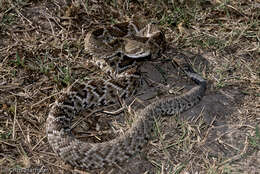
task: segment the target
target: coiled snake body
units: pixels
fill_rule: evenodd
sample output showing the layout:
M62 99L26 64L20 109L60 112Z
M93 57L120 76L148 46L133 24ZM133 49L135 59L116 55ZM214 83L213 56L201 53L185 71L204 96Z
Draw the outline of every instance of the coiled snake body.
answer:
M140 30L134 23L124 23L114 25L110 28L101 28L89 33L86 38L86 49L94 58L98 66L111 75L110 79L93 81L91 80L80 84L77 90L68 92L55 102L51 109L47 119L46 130L49 143L55 152L65 161L73 166L88 170L96 169L119 164L126 160L137 152L139 152L148 141L153 130L154 119L163 116L171 116L175 114L180 113L192 107L200 101L204 94L206 89L206 82L203 78L193 71L191 67L185 67L184 71L188 77L194 81L197 85L187 92L180 96L163 98L150 104L138 113L137 118L132 124L131 128L117 138L106 142L98 143L90 143L81 141L72 136L70 132L70 121L82 111L88 109L93 108L99 105L105 105L113 102L112 95L118 95L123 98L131 94L131 79L136 77L128 72L122 75L121 70L117 63L113 70L110 65L109 60L119 52L133 59L139 59L145 56L159 52L152 49L161 47L163 42L162 35L158 30L153 30L151 26L147 26ZM114 85L116 81L120 81L121 87ZM116 35L110 30L118 30ZM135 46L134 48L127 48L131 44ZM122 61L122 57L115 62Z

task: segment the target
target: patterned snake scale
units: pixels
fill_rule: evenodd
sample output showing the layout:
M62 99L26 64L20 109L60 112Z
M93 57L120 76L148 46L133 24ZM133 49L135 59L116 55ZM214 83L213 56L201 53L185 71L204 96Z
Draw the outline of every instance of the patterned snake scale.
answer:
M127 91L117 87L112 83L117 80L100 80L98 81L90 80L84 83L81 83L77 90L68 92L55 102L51 108L46 123L46 131L49 143L54 151L59 155L61 159L75 167L87 170L97 169L122 163L138 152L142 150L143 146L147 143L150 138L153 131L155 119L157 119L162 116L173 116L189 109L198 103L204 95L206 88L206 81L201 76L194 72L190 66L183 67L183 69L187 76L196 83L196 86L191 89L187 92L177 97L166 97L158 100L150 104L138 113L131 126L125 133L112 140L100 143L92 143L80 141L73 136L70 131L70 123L82 110L89 110L101 105L109 104L112 93L121 97L126 96ZM104 88L113 90L109 92L104 91Z

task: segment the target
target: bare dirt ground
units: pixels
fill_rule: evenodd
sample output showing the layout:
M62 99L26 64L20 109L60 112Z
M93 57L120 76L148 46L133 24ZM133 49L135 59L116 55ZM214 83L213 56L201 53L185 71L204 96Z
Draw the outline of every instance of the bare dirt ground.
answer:
M60 0L40 0L36 1L28 0L1 0L0 5L0 173L89 173L170 174L174 173L187 174L228 174L232 173L251 174L260 174L260 168L260 74L260 0L204 0L174 1L166 0L152 1L144 0L122 1L74 0L70 1ZM206 95L200 104L179 116L159 119L156 125L157 130L153 138L144 149L142 153L138 154L122 165L95 171L82 171L65 164L52 150L47 140L45 132L45 123L51 104L61 95L61 91L71 85L75 80L89 77L96 73L86 66L85 62L89 57L84 50L84 37L91 28L102 25L107 25L128 20L133 16L139 16L140 19L157 22L166 35L168 43L175 49L172 53L165 53L165 58L175 58L188 57L194 68L207 79L209 84ZM154 81L156 85L148 86L144 82L136 98L144 104L168 94L165 88L158 93L159 86L165 86L169 85L173 94L178 95L194 85L175 67L159 58L156 62L148 62L141 68L147 80ZM126 125L121 129L125 129L130 125Z

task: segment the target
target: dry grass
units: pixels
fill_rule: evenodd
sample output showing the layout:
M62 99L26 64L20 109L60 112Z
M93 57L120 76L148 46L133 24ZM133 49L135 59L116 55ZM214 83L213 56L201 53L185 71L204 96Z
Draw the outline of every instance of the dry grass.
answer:
M166 118L157 121L156 127L158 131L142 153L129 160L125 165L99 171L93 171L93 173L155 173L159 174L182 173L206 173L211 174L248 173L255 174L260 173L260 133L259 129L260 121L260 46L260 0L197 0L189 0L181 2L164 0L156 1L141 0L129 1L118 0L99 2L92 0L73 0L70 4L60 0L49 1L45 0L34 1L4 0L0 2L0 133L0 173L87 173L72 168L64 163L54 154L49 145L45 133L45 122L50 106L60 94L61 90L70 85L77 79L88 77L96 73L84 64L87 57L84 52L83 41L85 35L93 26L110 24L127 20L135 15L142 19L149 21L157 21L166 34L168 42L182 52L186 52L193 55L194 65L208 80L210 85L207 94L201 103L193 109L183 114L182 120L178 117ZM198 66L197 57L202 57L207 61L207 66Z

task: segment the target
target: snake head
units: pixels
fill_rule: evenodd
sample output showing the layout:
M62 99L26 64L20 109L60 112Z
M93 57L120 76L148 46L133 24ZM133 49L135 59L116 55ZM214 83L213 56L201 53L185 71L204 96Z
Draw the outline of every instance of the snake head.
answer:
M124 55L130 58L132 58L136 59L146 57L151 55L151 51L149 45L148 45L145 43L140 42L135 40L127 39L125 39L125 44L122 52L123 52Z

